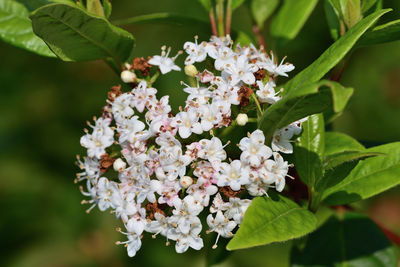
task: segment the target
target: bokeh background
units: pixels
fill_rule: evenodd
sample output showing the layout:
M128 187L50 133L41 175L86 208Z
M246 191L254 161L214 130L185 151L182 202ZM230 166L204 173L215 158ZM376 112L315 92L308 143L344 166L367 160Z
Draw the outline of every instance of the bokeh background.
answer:
M146 237L142 248L135 258L129 258L124 248L116 246L114 242L125 238L113 229L121 225L112 215L94 210L89 216L85 212L86 206L79 205L82 197L73 181L78 168L74 165L75 155L84 152L78 143L87 121L94 115L98 115L105 102L107 90L118 82L118 77L102 62L66 63L56 59L44 58L0 42L0 152L0 266L196 266L206 265L206 253L191 251L183 255L175 254L173 246L165 247L164 240ZM400 41L388 44L358 49L353 54L342 79L344 85L354 87L355 93L346 112L329 127L334 130L349 134L368 146L400 140ZM295 40L277 49L280 57L287 55L289 61L296 66L295 72L300 71L320 55L332 42L326 22L321 0L303 29ZM203 41L209 38L210 30L203 25L160 25L144 24L126 27L137 38L135 56L159 55L161 44L172 45L173 52L180 49L185 41L190 40L197 34ZM207 14L195 0L148 0L144 1L114 0L112 19L117 19L155 12L172 12L207 19ZM233 253L221 266L287 266L291 243L287 242ZM358 209L367 212L372 217L400 235L400 189L396 188L365 202L355 203ZM185 78L181 73L174 72L163 77L155 84L161 94L170 94L172 102L176 106L184 98L179 81ZM249 11L244 5L234 13L233 27L251 33ZM385 16L382 22L400 18L400 0L384 0L384 6L394 8L393 12ZM267 45L274 50L274 43L267 39Z

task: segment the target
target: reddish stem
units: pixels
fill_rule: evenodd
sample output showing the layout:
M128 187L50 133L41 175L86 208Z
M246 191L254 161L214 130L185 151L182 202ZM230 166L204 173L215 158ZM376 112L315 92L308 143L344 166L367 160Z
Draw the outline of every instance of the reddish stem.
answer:
M266 45L262 32L259 27L255 24L253 26L253 32L257 38L257 41L260 48L263 47L263 50L267 51Z
M390 241L398 246L400 246L400 236L395 233L384 226L375 220L373 220L375 223L382 231L385 235Z
M212 33L214 36L218 36L218 33L216 23L215 17L213 9L211 9L209 13L209 17L211 26Z

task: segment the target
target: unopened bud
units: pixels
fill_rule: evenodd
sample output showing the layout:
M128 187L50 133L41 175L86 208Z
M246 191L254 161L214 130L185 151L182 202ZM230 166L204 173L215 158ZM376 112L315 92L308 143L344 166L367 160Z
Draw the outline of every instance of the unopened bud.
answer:
M119 172L123 171L126 167L126 163L120 158L119 158L115 160L113 164L113 166L114 170Z
M193 179L191 177L187 176L184 176L180 178L180 184L183 188L187 188L191 185L193 184Z
M191 77L195 77L196 76L198 72L197 68L193 65L186 65L184 69L186 75Z
M238 114L238 115L236 119L236 121L239 126L243 126L247 124L248 120L248 118L247 114L242 113Z
M121 72L121 78L124 83L131 83L135 82L137 77L136 77L135 73L132 72L128 70L125 70Z

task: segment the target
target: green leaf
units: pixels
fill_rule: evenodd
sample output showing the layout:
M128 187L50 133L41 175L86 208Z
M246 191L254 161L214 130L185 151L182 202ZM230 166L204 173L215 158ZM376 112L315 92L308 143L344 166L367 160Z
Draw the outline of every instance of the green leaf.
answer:
M325 137L325 155L328 156L345 151L357 151L364 150L364 146L359 143L358 141L351 137L345 134L338 132L326 132Z
M376 4L377 0L362 0L361 3L361 10L362 14L363 14L370 9Z
M279 101L267 109L263 114L259 121L259 127L264 133L268 140L273 134L276 129L280 129L290 124L290 123L310 115L323 112L332 109L336 113L341 112L353 92L353 88L346 88L335 82L324 80L319 82L299 87L294 90L292 90Z
M206 10L206 11L210 11L212 7L212 0L198 0L201 4Z
M390 11L390 9L384 9L376 12L363 19L353 27L344 35L330 47L315 61L309 66L298 74L286 84L285 89L289 92L305 84L313 83L318 81L338 63L340 62L343 57L347 54L361 36L384 14Z
M104 15L107 19L108 18L111 16L112 10L112 5L110 1L111 0L103 0L103 3Z
M111 57L122 62L128 59L131 53L134 43L134 38L130 33L112 25L105 19L89 13L75 6L67 4L51 4L40 8L33 12L31 16L33 29L36 34L43 39L56 55L64 61L80 61L101 59Z
M191 24L196 25L200 24L209 25L209 21L181 15L169 13L154 13L150 14L142 15L130 18L114 21L112 22L116 25L140 24L151 23L168 23L180 25L186 25Z
M259 28L264 28L264 23L275 10L279 4L281 0L252 0L250 4L251 13Z
M104 12L102 4L101 4L100 0L87 0L87 10L92 13L101 17L104 17Z
M51 57L55 57L54 53L48 48L44 42L33 33L31 21L30 22L28 9L23 5L15 1L11 0L0 0L0 39L10 44L27 50L43 56Z
M323 169L322 162L324 158L325 140L324 133L325 135L325 128L323 114L314 114L309 117L308 120L302 123L303 131L296 144L294 152L296 169L302 181L313 190L316 183L323 176Z
M397 261L395 252L391 244L379 228L369 219L363 215L352 213L345 213L343 218L333 217L324 225L309 236L306 245L303 249L293 248L291 255L291 266L295 267L318 266L331 266L338 267L347 266L351 267L360 266L397 266Z
M361 6L360 0L347 0L347 1L344 12L344 21L348 28L350 28L352 27L362 19Z
M237 33L239 34L238 35L237 38L236 38L234 46L237 46L235 45L240 44L242 46L248 46L249 44L254 42L255 41L245 33L241 31Z
M324 165L324 169L327 170L335 168L342 164L346 162L354 161L358 161L366 158L378 156L382 155L386 155L384 153L374 152L366 150L364 151L346 151L328 156L325 160Z
M332 37L335 41L340 37L341 29L340 25L341 25L340 19L340 15L333 5L332 4L330 0L325 0L324 7L325 12L328 25L330 29L330 32Z
M288 40L294 39L299 32L314 9L319 0L285 0L282 6L272 21L270 30L273 37Z
M246 0L231 0L231 10L233 11L242 5L245 1Z
M228 243L227 250L234 250L269 244L273 242L281 242L300 237L309 233L315 229L317 224L317 220L314 214L298 205L292 201L280 195L273 194L273 198L265 197L258 197L254 198L250 206L247 210L242 224L232 240Z
M376 27L371 31L367 32L358 42L357 44L358 46L362 46L375 45L400 40L400 20L396 20Z
M330 205L340 205L368 198L396 186L400 183L399 175L400 171L400 142L398 142L370 148L366 151L380 152L388 155L376 157L366 159L358 164L350 173L350 174L339 183L332 187L328 188L324 194L324 202Z

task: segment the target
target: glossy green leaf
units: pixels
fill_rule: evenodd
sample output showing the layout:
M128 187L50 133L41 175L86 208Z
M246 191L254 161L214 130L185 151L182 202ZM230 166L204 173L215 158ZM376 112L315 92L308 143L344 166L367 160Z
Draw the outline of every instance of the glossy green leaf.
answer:
M272 21L270 31L271 31L271 35L277 38L288 40L294 39L300 31L303 26L308 18L311 14L319 0L284 0L283 6L280 9L277 14Z
M359 41L356 45L361 46L375 45L400 40L400 20L396 20L376 27L371 31L367 32Z
M328 188L324 194L324 202L331 205L340 205L368 198L400 184L400 180L399 176L400 170L400 142L396 142L380 146L373 147L367 150L368 151L384 153L387 155L366 159L358 164L350 173L350 174L339 183L332 187Z
M328 266L339 267L374 266L376 267L397 266L397 261L395 252L391 244L387 239L378 226L365 216L360 214L352 213L345 213L343 218L333 217L325 224L313 233L308 236L307 242L306 246L302 249L294 247L291 254L291 266L296 267L319 266Z
M104 17L104 12L102 4L100 0L88 0L86 1L87 5L87 10L92 13L99 16Z
M314 114L309 117L308 120L302 123L303 131L296 144L294 152L296 169L302 181L311 188L314 188L316 182L323 176L323 167L322 162L324 158L325 140L324 133L325 135L325 128L323 114Z
M376 12L363 19L352 28L329 48L315 61L309 66L298 74L286 84L285 90L289 91L294 90L300 86L318 81L338 63L340 62L343 57L347 54L361 36L384 14L390 11L390 9L384 9Z
M281 242L300 237L309 233L315 229L317 224L317 220L314 214L298 205L292 201L280 195L274 194L272 198L266 197L256 197L252 202L250 206L247 210L242 224L232 240L228 243L227 250L234 250L269 244L275 242Z
M29 13L28 9L24 5L13 0L0 0L0 38L4 41L13 45L27 50L43 56L55 57L54 53L52 52L42 40L33 33L32 28L31 20L29 18Z
M100 59L111 57L122 62L128 59L131 53L134 43L134 38L130 33L112 25L105 19L87 12L73 5L65 4L51 4L40 8L33 12L31 16L33 29L36 34L43 39L56 55L65 61L80 61Z
M345 151L357 151L364 150L364 146L360 144L357 140L353 138L348 135L338 132L326 132L325 135L325 155L327 156L331 155Z
M384 153L380 153L371 151L364 150L366 151L346 151L328 156L325 160L324 165L324 169L327 170L335 168L340 165L346 162L354 161L358 161L366 158L378 156L382 155L386 155Z
M276 9L280 2L280 0L252 0L250 3L250 7L252 15L257 24L259 28L263 28L264 23Z
M200 24L209 25L209 21L181 15L169 13L151 13L153 14L148 14L120 20L114 21L112 22L116 25L140 24L151 23L168 23L180 25L186 25L191 24L196 25Z
M303 118L309 115L323 112L332 109L336 113L341 112L353 92L353 88L346 88L335 82L323 80L319 82L303 86L291 91L280 100L265 111L259 121L259 127L264 133L267 138L271 138L275 130L285 127L292 122Z

